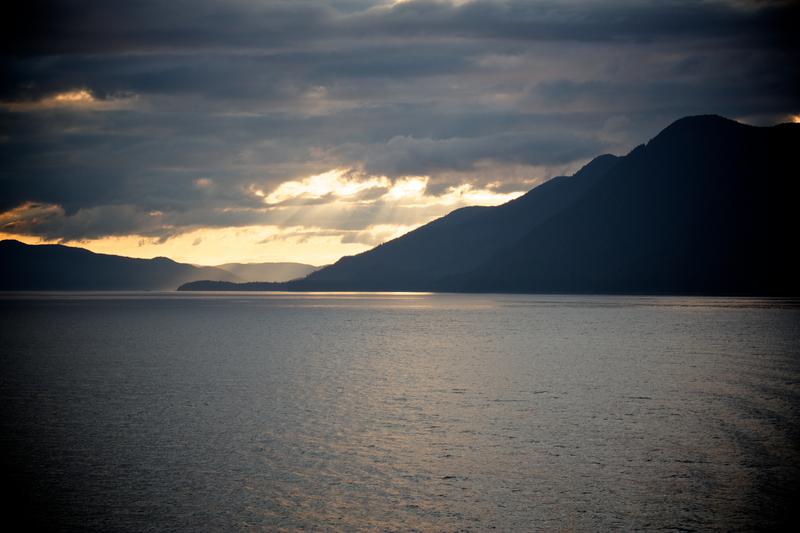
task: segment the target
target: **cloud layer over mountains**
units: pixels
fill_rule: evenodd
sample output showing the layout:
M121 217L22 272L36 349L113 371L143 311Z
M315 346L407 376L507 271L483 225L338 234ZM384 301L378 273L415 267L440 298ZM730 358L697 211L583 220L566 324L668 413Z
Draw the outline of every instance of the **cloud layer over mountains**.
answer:
M164 243L194 231L196 241L215 228L270 228L265 234L243 229L241 235L264 242L340 242L340 253L361 249L469 203L496 204L520 194L549 176L573 171L592 157L603 152L624 153L680 116L711 112L758 124L786 121L799 114L798 7L789 2L710 1L610 2L487 0L465 1L194 1L164 2L17 2L10 16L3 16L0 98L0 232L67 241L129 236Z

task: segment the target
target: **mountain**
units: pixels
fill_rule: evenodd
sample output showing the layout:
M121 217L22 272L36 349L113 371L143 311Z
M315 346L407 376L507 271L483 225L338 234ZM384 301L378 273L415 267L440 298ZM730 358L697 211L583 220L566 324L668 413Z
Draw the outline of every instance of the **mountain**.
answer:
M284 262L278 262L274 263L229 263L215 266L218 268L231 273L245 282L282 282L302 278L319 269L320 267L300 263Z
M714 116L687 118L674 123L645 146L639 147L616 164L591 191L577 202L530 231L522 240L494 255L491 260L468 274L447 279L439 288L480 291L798 295L800 291L793 251L799 229L796 211L799 189L796 156L800 143L800 125L788 124L759 129Z
M645 145L641 145L624 157L601 156L572 176L555 178L502 206L461 209L405 235L359 255L348 257L286 286L292 290L402 290L597 293L726 294L800 295L793 257L798 231L796 208L798 197L797 153L800 148L800 124L783 124L771 127L752 127L711 114L678 120Z
M438 287L444 277L469 272L479 267L501 250L514 244L536 226L571 205L596 183L616 163L617 158L611 155L603 155L592 161L572 177L556 177L518 198L498 207L468 207L457 210L414 231L359 255L343 258L333 265L313 273L300 283L312 285L316 290L332 289L383 290L427 290Z
M385 244L288 282L315 267L296 264L230 264L219 267L195 267L160 258L146 260L99 254L60 245L29 246L16 241L0 241L0 290L43 290L174 289L180 285L182 290L350 290L608 293L799 295L800 283L794 267L794 249L799 229L795 212L800 190L795 161L800 142L800 124L783 124L767 128L748 126L715 115L682 118L624 157L602 155L571 176L554 178L503 206L462 208ZM254 278L261 283L233 284Z
M199 267L178 263L168 258L140 259L94 253L85 249L60 245L29 245L13 240L2 240L0 244L0 290L173 290L180 285L194 280L209 279L228 281L242 281L235 275L215 267Z

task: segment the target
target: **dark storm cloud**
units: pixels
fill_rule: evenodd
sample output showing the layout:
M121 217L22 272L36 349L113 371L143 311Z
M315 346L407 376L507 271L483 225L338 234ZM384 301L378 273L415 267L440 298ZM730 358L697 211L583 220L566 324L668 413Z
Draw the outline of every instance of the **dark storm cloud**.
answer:
M212 48L273 48L306 43L309 38L319 42L349 38L447 37L537 40L646 40L692 36L706 39L720 37L740 39L747 36L776 41L794 40L790 16L796 16L796 8L789 2L701 2L695 1L647 2L613 1L603 2L499 0L479 0L457 4L436 0L411 0L391 6L386 2L347 2L339 5L350 9L337 9L337 3L318 0L290 0L261 2L240 0L222 2L203 0L144 1L115 3L99 0L15 2L16 17L9 21L4 45L18 53L103 53L123 51Z
M405 136L392 138L387 143L368 149L364 167L367 173L393 175L417 175L446 170L470 170L475 168L476 163L483 161L553 165L562 164L596 155L605 147L595 138L585 138L575 135L562 135L544 132L520 132L516 133L502 133L487 137L435 139L426 138L422 139Z
M229 0L224 2L181 0L166 2L158 0L142 0L135 2L108 2L101 0L56 1L34 0L14 3L15 19L7 24L4 45L17 53L27 54L74 53L111 53L129 51L155 51L169 49L194 49L212 46L233 49L258 43L260 47L285 45L302 38L298 33L319 34L327 32L338 12L324 2L311 2L300 0L261 2L242 0Z
M466 47L441 46L434 48L411 44L402 48L386 46L355 47L340 51L297 51L274 53L224 54L219 51L187 56L173 52L155 55L69 55L39 58L19 57L5 57L0 64L9 79L17 82L4 85L0 94L5 99L34 99L78 87L88 88L98 97L103 98L129 94L191 94L224 102L229 106L290 102L304 91L344 80L357 84L365 78L405 79L463 72L472 66L469 60L470 52Z
M429 192L436 193L463 182L509 192L542 177L543 169L573 167L602 152L624 153L682 115L712 112L765 124L799 112L798 7L793 2L699 1L644 2L410 1L399 3L346 0L327 2L309 0L196 2L18 2L3 19L0 92L0 213L25 205L58 206L17 221L24 232L65 238L118 234L169 235L191 227L272 223L276 220L253 190L267 193L281 183L341 167L395 179L407 175L430 175ZM319 227L361 229L380 211L380 190L373 190L362 200L376 203L374 212L361 207L358 215L319 211ZM322 209L324 197L294 201ZM355 217L346 223L335 217Z

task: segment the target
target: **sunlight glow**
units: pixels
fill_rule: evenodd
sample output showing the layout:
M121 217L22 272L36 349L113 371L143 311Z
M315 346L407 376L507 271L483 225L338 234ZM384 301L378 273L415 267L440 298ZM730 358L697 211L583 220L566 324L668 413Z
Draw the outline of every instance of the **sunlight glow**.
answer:
M396 180L394 184L386 195L388 199L397 200L408 198L419 198L424 195L427 187L428 179L427 177L408 177Z
M449 188L446 194L442 196L443 203L450 205L458 203L466 205L474 205L487 206L498 205L509 201L521 196L525 192L499 193L484 189L474 189L470 184L465 184Z
M391 184L387 177L371 177L365 180L360 180L349 177L347 169L334 169L327 172L309 177L299 181L288 181L283 183L271 193L264 198L265 203L272 205L280 204L289 200L320 199L329 196L335 198L350 198L370 189L383 188L388 188ZM257 189L254 193L260 197L264 193Z
M26 202L5 212L0 212L0 234L13 234L28 227L45 223L50 219L64 216L64 209L58 205L50 204L43 204L31 202Z
M30 244L60 244L84 248L94 252L140 258L167 257L179 262L201 265L216 265L231 262L278 262L289 261L317 265L333 263L343 255L356 254L369 249L371 245L358 242L343 242L341 232L316 232L313 228L306 230L304 235L297 235L299 228L280 228L276 226L246 226L233 228L202 228L180 234L165 240L135 235L115 236L81 240L70 240L62 242L31 236L0 232L0 239L14 239Z
M406 206L452 206L457 204L470 205L499 205L520 196L525 191L519 191L508 193L498 193L488 189L477 189L469 184L448 187L442 195L428 194L429 176L408 176L396 179L393 183L387 176L362 176L349 169L332 169L332 170L302 179L284 182L268 194L254 184L250 186L251 193L263 199L264 203L271 206L302 205L303 201L324 200L333 204L340 202L350 203L354 202L369 203L379 200L385 204L396 204ZM377 193L364 199L361 195L371 192Z
M62 108L80 110L108 110L125 109L133 107L139 98L135 95L128 95L99 99L87 88L79 88L73 90L57 93L35 101L28 101L0 102L0 107L16 112L32 112Z
M255 183L247 189L264 204L262 208L238 209L234 206L217 208L216 215L230 212L232 225L219 227L193 226L159 210L141 212L130 206L100 206L68 213L59 205L28 202L0 214L0 238L14 238L31 244L58 243L86 248L95 252L145 258L164 256L183 262L211 265L233 262L262 262L293 261L319 265L332 263L345 255L356 254L398 237L457 208L472 205L498 205L520 196L523 192L500 193L492 189L500 182L479 188L467 183L429 190L431 178L427 176L407 176L392 180L385 176L369 176L354 170L338 168L302 179L283 182L269 194ZM58 241L56 235L80 235L99 231L92 226L110 217L118 218L131 228L137 228L141 233ZM192 182L193 187L211 194L217 186L213 178L201 177ZM250 225L234 226L240 220L251 220ZM50 240L36 235L51 235Z
M78 90L72 91L57 94L51 97L52 101L57 102L71 104L76 104L93 102L96 100L89 91L85 89Z

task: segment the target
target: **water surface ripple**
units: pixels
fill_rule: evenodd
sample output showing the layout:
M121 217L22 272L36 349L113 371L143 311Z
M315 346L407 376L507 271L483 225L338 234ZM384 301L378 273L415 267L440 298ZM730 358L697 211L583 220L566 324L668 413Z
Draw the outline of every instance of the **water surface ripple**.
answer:
M18 494L9 503L41 524L68 531L371 530L375 531L688 530L750 530L777 527L796 517L789 506L799 479L800 309L794 300L687 298L395 294L241 294L129 293L41 294L7 294L0 298L0 390L3 469Z

